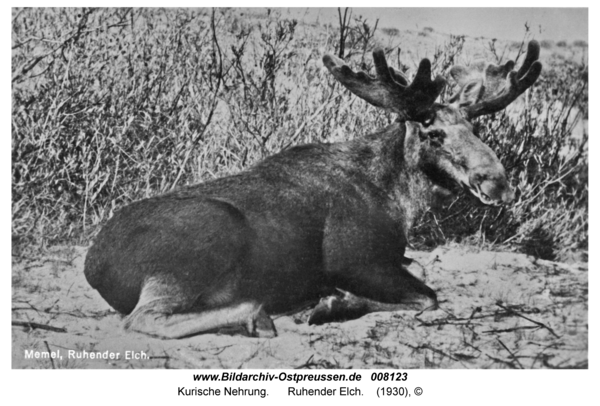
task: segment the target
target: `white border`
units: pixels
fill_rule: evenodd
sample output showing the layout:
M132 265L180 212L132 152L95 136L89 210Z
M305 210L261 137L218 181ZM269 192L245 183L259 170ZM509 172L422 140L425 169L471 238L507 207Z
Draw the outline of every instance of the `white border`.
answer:
M8 310L2 313L2 325L6 330L2 336L3 343L0 361L9 378L3 382L3 397L7 402L30 404L54 403L79 405L90 402L97 403L149 400L153 403L179 401L212 404L219 402L240 401L245 403L279 404L283 401L293 403L321 403L341 400L351 404L363 404L376 399L367 394L361 397L334 398L318 397L287 398L283 389L288 385L279 383L259 385L268 389L271 395L266 398L196 398L190 401L177 396L177 386L193 387L192 370L176 371L122 371L72 370L56 371L40 370L34 371L12 370ZM506 404L507 400L519 404L564 404L570 402L589 405L598 397L592 376L598 369L597 349L594 343L597 336L597 301L594 296L589 296L589 369L577 371L527 370L410 370L408 387L421 386L424 390L424 396L392 402L417 402L421 404L440 404L457 403L462 405L477 404ZM573 1L565 2L549 1L539 2L510 0L492 4L497 7L589 7L589 20L590 66L596 66L595 37L596 8L591 1ZM10 203L8 198L2 200L3 229L7 231L2 240L2 258L5 265L5 282L3 286L5 309L10 309L10 225ZM302 7L346 6L359 7L399 7L416 4L412 2L352 1L341 4L324 1L295 4L267 1L260 2L261 7L297 6ZM594 253L597 226L596 213L590 210L590 252L589 275L590 291L595 293L597 285L596 267L598 260ZM598 170L594 159L590 159L590 208L596 207ZM207 7L215 4L177 0L168 7ZM3 190L9 190L10 172L8 167L10 158L6 157L1 177ZM376 384L368 385L370 374L375 370L363 370L363 381L358 386L369 392ZM10 133L9 98L2 111L6 132ZM453 1L452 6L471 7L482 7L482 1ZM127 4L144 7L165 5L163 1L134 1ZM417 3L419 7L448 6L446 2L423 0ZM258 6L258 4L238 1L217 4L237 7ZM52 6L82 7L82 2L64 1ZM10 7L6 7L5 26L8 32L11 22ZM4 136L1 142L5 155L9 150L9 136ZM4 77L8 79L10 71L10 58L5 58ZM590 140L590 154L597 155L596 142L592 136ZM5 101L10 93L9 80L3 81ZM102 7L123 6L121 2L108 1L102 3ZM25 2L27 6L49 6L45 1ZM590 103L591 116L595 118L593 97ZM10 48L10 33L5 39L6 50ZM589 128L593 136L596 126L593 119ZM594 95L596 82L592 80L589 84ZM11 6L23 6L22 2Z

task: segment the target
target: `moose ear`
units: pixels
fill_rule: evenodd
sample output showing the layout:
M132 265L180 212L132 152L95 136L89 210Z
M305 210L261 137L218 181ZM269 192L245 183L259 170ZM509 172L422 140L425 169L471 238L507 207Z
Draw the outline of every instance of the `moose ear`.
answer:
M459 93L454 96L452 102L459 107L465 107L470 106L478 102L482 96L484 91L483 80L477 79L469 82L463 86Z

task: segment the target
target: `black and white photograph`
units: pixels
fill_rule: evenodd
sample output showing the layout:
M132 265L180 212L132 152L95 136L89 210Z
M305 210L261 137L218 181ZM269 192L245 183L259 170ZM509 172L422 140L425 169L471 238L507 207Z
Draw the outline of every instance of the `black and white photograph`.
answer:
M588 278L588 164L588 8L249 8L16 8L11 8L11 369L365 370L363 379L376 370L589 369Z

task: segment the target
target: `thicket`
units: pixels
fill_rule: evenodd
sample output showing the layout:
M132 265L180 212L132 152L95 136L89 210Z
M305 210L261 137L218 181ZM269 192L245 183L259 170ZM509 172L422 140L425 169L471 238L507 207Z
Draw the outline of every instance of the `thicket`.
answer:
M13 9L12 34L12 235L14 248L70 242L85 245L114 211L130 202L186 185L239 171L293 144L339 141L361 136L393 121L394 117L369 106L340 87L322 66L321 56L328 52L344 55L353 69L368 69L373 65L369 54L375 45L385 45L390 63L411 75L415 66L402 65L399 47L410 47L406 34L387 36L387 45L377 41L377 23L340 13L340 25L307 26L280 16L276 9L264 15L242 13L231 9ZM588 204L588 165L587 132L579 127L588 114L587 60L545 58L542 76L523 98L505 112L477 120L476 127L481 138L497 152L518 192L517 202L505 208L483 207L466 195L443 208L427 212L414 231L414 244L427 247L449 240L511 245L543 258L562 258L569 250L587 250ZM462 58L465 37L449 37L431 57L435 72L443 74Z

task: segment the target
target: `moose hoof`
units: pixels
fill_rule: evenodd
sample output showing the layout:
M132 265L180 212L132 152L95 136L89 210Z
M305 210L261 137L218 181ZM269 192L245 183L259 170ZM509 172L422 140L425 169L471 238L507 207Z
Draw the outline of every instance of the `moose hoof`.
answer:
M267 338L272 338L277 336L277 332L274 324L272 320L268 314L261 308L251 322L249 327L249 334L254 337Z
M339 314L340 310L343 306L342 299L336 296L330 296L320 300L320 301L314 309L308 320L308 325L321 325L335 320Z

